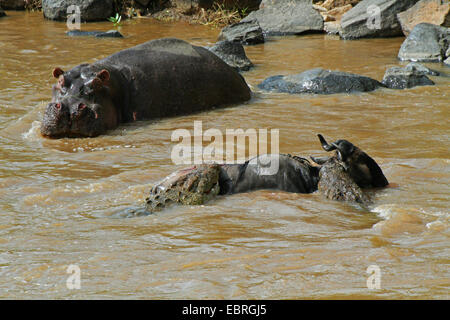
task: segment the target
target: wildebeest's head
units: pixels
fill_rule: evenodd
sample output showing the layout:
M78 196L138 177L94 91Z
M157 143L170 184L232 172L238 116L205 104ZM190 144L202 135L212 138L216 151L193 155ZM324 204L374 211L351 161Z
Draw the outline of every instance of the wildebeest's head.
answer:
M52 101L48 104L44 114L41 126L41 135L52 138L69 137L92 137L103 133L108 129L117 125L117 116L110 92L109 83L110 75L107 70L94 71L89 65L80 65L65 73L61 68L55 68L52 75L59 81L52 87Z
M324 150L329 152L335 150L336 154L335 156L349 174L352 179L362 188L373 187L384 187L388 185L388 182L379 166L370 156L347 140L340 139L330 144L329 145L322 135L318 134L320 142ZM313 161L319 164L323 164L331 158L312 158Z

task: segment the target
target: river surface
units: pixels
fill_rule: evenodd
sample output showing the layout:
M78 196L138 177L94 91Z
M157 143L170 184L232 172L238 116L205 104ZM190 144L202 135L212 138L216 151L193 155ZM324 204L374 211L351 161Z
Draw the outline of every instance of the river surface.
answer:
M220 30L180 23L163 23L148 19L125 20L120 30L126 39L69 38L65 34L66 24L43 20L41 13L8 12L9 17L0 20L0 298L7 299L302 299L406 299L449 299L450 282L449 209L450 176L449 127L450 109L450 78L432 77L436 85L396 91L385 89L363 94L295 95L259 92L256 85L268 76L295 73L317 67L357 73L381 80L386 68L406 64L395 59L403 38L344 41L327 35L275 38L263 45L245 47L247 54L257 67L243 75L255 93L250 103L189 116L128 124L97 138L52 140L41 138L38 130L43 111L51 96L52 70L58 66L66 70L85 62L92 62L118 51L152 39L170 36L177 37L198 45L213 45ZM175 207L151 216L122 218L115 213L128 207L142 205L151 185L182 166L171 162L172 131L181 128L193 131L194 121L202 121L203 129L279 129L279 148L282 153L323 156L316 134L321 133L329 140L346 139L361 147L379 163L392 186L374 193L375 203L367 208L325 199L317 193L304 195L270 191L261 191L221 197L202 206ZM67 285L69 265L79 267L81 288L70 290ZM109 30L111 22L82 24L82 30ZM379 289L368 289L368 277L381 274ZM427 64L433 68L450 73L450 69L438 64ZM368 266L378 266L380 273L367 274Z

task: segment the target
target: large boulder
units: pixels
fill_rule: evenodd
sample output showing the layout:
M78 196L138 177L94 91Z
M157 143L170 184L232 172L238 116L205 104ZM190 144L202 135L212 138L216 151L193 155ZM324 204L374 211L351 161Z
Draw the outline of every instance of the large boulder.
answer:
M253 65L252 63L246 55L245 51L241 43L237 42L225 41L221 41L212 46L209 50L215 54L230 66L238 71L248 71Z
M343 15L341 21L341 25L340 36L344 39L354 39L368 37L385 37L402 35L402 30L397 18L397 14L408 9L415 4L418 0L363 0L350 10Z
M0 7L7 10L24 10L25 8L26 0L0 0Z
M421 73L410 68L393 67L388 69L387 69L383 78L382 83L387 87L393 89L400 89L411 88L417 86L434 85L434 82L429 79L426 75Z
M262 8L256 11L251 12L247 17L242 20L244 22L255 20L257 20L264 33L268 35L294 35L309 32L323 31L323 19L319 12L313 8L311 0L267 0L261 3Z
M252 45L262 43L266 42L265 41L263 32L257 20L251 20L249 21L241 22L230 25L222 29L217 40L222 41L226 40L227 41L239 42L245 45Z
M325 70L320 68L316 68L294 75L283 76L281 75L273 76L266 79L257 86L264 90L295 94L302 93L325 94L361 92L365 92L372 91L384 85L377 81L368 77L358 75L344 72Z
M81 13L80 17L82 22L97 21L104 20L113 15L113 0L42 0L42 8L44 16L48 19L52 20L65 21L68 15L67 10L69 6L74 5L79 7Z
M397 16L402 28L402 30L405 36L408 36L410 32L414 27L416 25L420 23L429 23L446 27L450 27L450 5L448 0L421 0L413 6L407 10L396 15Z
M415 26L409 35L402 44L397 57L401 60L421 61L430 62L440 62L445 60L450 41L450 28L442 27L426 23L422 23Z

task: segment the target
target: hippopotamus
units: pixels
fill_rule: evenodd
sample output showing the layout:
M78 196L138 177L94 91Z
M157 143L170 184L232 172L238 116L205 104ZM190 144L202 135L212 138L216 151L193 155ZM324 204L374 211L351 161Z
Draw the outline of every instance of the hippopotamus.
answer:
M41 134L46 137L54 138L67 137L93 137L103 134L107 131L118 127L120 123L182 115L244 102L250 99L251 92L243 77L213 53L202 47L192 45L184 41L172 38L164 38L150 41L128 49L123 50L91 64L81 64L66 72L58 67L53 70L53 76L58 79L52 90L52 99L46 108L41 126Z

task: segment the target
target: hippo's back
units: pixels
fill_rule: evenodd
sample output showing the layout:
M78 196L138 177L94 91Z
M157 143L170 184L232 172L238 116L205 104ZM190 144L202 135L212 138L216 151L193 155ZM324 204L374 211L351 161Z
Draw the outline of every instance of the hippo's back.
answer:
M192 45L182 40L171 38L165 38L150 41L128 49L123 50L95 63L102 67L113 67L119 70L127 80L129 84L130 110L139 119L146 119L187 114L216 107L244 102L250 99L250 90L242 76L215 55L204 48Z

